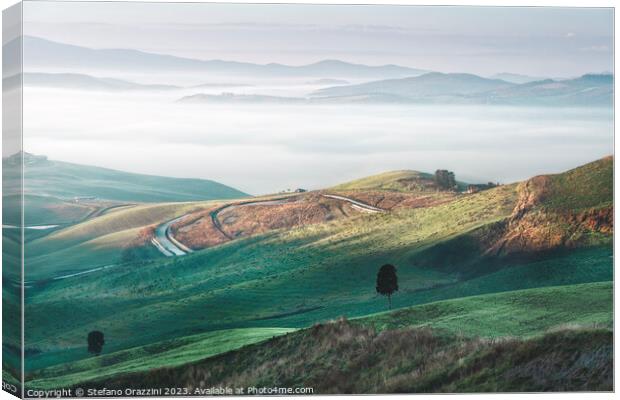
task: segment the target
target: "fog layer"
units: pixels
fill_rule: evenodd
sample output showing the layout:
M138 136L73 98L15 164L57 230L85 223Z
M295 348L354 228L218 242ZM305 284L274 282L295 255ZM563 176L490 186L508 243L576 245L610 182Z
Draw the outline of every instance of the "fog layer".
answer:
M389 170L410 169L431 172L439 168L454 170L459 179L471 181L498 181L506 183L527 178L537 174L562 171L613 153L613 114L610 108L537 108L485 106L345 105L270 105L181 104L174 101L186 94L181 91L146 93L104 93L33 88L26 88L24 99L24 141L26 151L45 155L53 159L148 174L212 179L252 194L262 194L300 187L311 189L323 188L352 179ZM274 88L264 92L296 95L313 87Z

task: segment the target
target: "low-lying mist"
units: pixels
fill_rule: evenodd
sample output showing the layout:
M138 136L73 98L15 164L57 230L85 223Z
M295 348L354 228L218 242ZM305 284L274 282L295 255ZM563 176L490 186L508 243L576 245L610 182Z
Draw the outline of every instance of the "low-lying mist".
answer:
M165 92L122 92L108 93L31 88L27 87L24 98L24 142L26 151L59 160L158 175L212 179L252 194L262 194L300 187L311 189L326 187L348 180L388 170L411 169L432 172L440 167L455 171L458 179L469 181L498 181L506 183L527 178L537 174L562 171L613 153L613 110L605 108L541 108L482 106L362 105L183 104L175 102L183 95L196 94L196 90L177 90ZM277 95L286 95L286 89L276 88ZM211 93L219 93L227 89L213 88ZM289 91L296 95L300 86Z

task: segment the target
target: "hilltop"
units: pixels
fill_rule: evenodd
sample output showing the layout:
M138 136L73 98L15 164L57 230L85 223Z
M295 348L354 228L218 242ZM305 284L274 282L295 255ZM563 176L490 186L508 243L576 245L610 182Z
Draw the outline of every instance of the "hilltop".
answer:
M94 197L107 200L142 202L182 201L221 199L244 197L248 194L214 181L202 179L177 178L131 173L111 169L51 160L41 156L35 156L25 153L25 179L28 183L26 187L27 193L65 198L82 197Z
M518 185L519 198L511 216L501 228L502 232L487 252L505 255L585 246L610 242L613 231L613 158L610 156L560 174L536 176Z
M438 190L433 174L420 172L411 170L399 170L395 171L390 171L365 177L337 185L331 188L337 190L387 190L403 192L424 191L434 191ZM466 186L466 184L458 182L460 187Z
M198 201L217 199L229 199L247 197L247 194L226 185L210 180L166 177L131 173L110 169L53 160L49 160L46 156L24 153L25 183L24 194L27 210L26 217L26 225L71 224L99 215L115 207L128 204L143 203ZM18 174L19 169L8 167L16 163L21 163L21 157L17 154L3 159L3 184L7 193L18 193L22 178ZM4 223L19 224L19 217L8 213Z

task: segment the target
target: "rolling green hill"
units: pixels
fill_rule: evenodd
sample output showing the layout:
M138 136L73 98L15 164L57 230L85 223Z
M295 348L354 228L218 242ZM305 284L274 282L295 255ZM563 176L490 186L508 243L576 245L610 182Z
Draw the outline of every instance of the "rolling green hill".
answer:
M614 159L612 155L560 174L550 175L546 186L539 187L542 205L547 208L561 211L580 211L585 209L609 206L613 205L613 187L610 183L613 179Z
M520 290L467 297L429 303L418 306L362 317L351 321L351 323L372 327L379 331L413 327L430 327L437 330L474 337L528 337L542 334L553 328L572 326L597 326L611 329L613 325L612 301L613 293L613 286L611 282L591 283Z
M516 336L538 335L553 326L570 323L607 325L611 314L599 307L606 302L603 286L589 286L587 295L579 287L560 289L553 286L612 281L613 277L613 252L610 241L611 233L603 226L584 225L566 213L563 226L578 227L602 239L541 251L534 248L522 257L509 257L486 251L508 232L517 232L511 224L538 207L522 207L531 198L539 205L541 197L530 197L523 184L505 185L473 194L456 194L450 202L426 207L371 214L359 213L346 218L238 239L180 257L124 263L111 268L61 280L48 281L27 290L26 311L26 372L81 361L89 357L84 348L85 334L96 328L106 334L105 355L216 331L265 328L297 329L342 316L352 318L370 316L368 325L354 320L355 329L381 329L380 324L392 327L379 312L386 310L387 302L375 293L376 270L384 263L397 265L400 291L393 298L395 307L402 308L455 298L453 302L400 314L402 327L429 325L443 335ZM72 264L90 265L95 261L78 258L88 249L110 243L123 243L139 226L179 215L179 206L193 208L194 204L177 204L172 208L162 204L121 209L32 242L60 250L67 243L67 253L54 253ZM608 178L596 178L598 169L583 169L579 173L585 186ZM540 287L546 294L509 292ZM553 337L561 341L576 335L582 335L572 332ZM534 338L534 342L514 342L517 349L543 339ZM515 314L515 319L494 317L503 313ZM500 293L483 299L463 297ZM45 270L43 250L37 262ZM490 347L475 347L484 353ZM156 354L151 365L159 363Z
M337 190L383 190L402 191L406 192L413 191L425 191L432 190L436 192L437 188L432 174L409 170L401 170L397 171L391 171L358 179L335 186L330 189ZM456 182L461 188L467 185L461 182Z
M576 364L568 352L578 346L581 352L603 352L604 363L595 365L604 376L598 384L607 385L608 374L601 368L611 362L611 340L613 284L606 282L535 289L463 298L427 304L369 316L349 321L338 321L295 332L265 329L226 331L187 337L178 343L158 344L51 368L38 372L30 383L31 387L50 388L69 385L85 387L138 387L147 383L153 387L165 387L175 383L184 387L207 387L226 383L246 387L276 380L287 386L307 386L316 388L320 393L331 392L350 384L345 392L393 392L403 384L434 391L454 385L475 388L479 384L466 380L471 375L492 375L496 391L519 387L532 388L517 380L501 379L502 372L516 368L554 348L567 346L561 360L568 371ZM437 374L454 375L453 362L462 357L468 366L475 358L482 361L475 372L463 367L464 375L437 382ZM423 358L434 361L419 377L412 379ZM377 360L362 368L352 367L360 363L360 357ZM334 374L341 378L354 376L362 379L330 379L324 374ZM533 347L539 352L524 358L526 348ZM485 337L510 337L499 342L489 342ZM252 334L250 339L232 340L247 332ZM225 335L233 338L222 347L220 343ZM499 352L497 359L487 359L490 352ZM599 388L589 381L585 387ZM203 378L190 381L197 374ZM213 375L205 371L219 371ZM383 382L375 381L381 375ZM272 336L280 336L264 342ZM247 346L235 351L241 345Z
M68 364L63 364L40 371L31 383L32 387L51 388L76 384L96 378L110 377L137 371L146 371L164 366L168 367L185 364L214 355L224 353L254 343L262 341L293 331L285 328L250 328L248 329L233 329L211 332L179 338L117 352Z
M159 369L146 373L134 373L84 384L80 387L111 388L169 387L175 385L195 390L221 386L262 388L276 381L281 388L312 388L314 394L448 393L496 392L591 391L613 391L613 334L610 330L597 328L581 329L565 329L528 339L515 338L493 341L444 334L427 329L406 329L380 332L351 325L344 321L316 326L300 334L291 334L279 337L263 345L251 346L213 358L180 367Z
M27 257L25 261L27 268L26 281L50 278L64 274L75 273L101 266L120 263L122 253L125 247L137 237L140 230L146 226L159 224L200 208L210 205L214 202L186 202L182 203L164 203L136 205L132 207L120 208L114 211L54 232L44 237L32 241L26 244Z
M511 256L569 248L607 245L611 243L613 236L613 157L607 157L560 174L536 176L518 185L518 201L512 214L491 240L486 253Z
M84 198L91 197L99 199L127 202L154 202L189 201L238 198L247 196L247 194L211 180L175 178L128 173L104 168L95 167L50 160L43 156L35 156L24 152L24 162L25 168L24 185L26 193L41 196L49 196L63 199ZM19 157L15 155L4 159L2 163L12 163L19 162ZM7 176L7 185L19 185L17 177L11 182L11 176Z

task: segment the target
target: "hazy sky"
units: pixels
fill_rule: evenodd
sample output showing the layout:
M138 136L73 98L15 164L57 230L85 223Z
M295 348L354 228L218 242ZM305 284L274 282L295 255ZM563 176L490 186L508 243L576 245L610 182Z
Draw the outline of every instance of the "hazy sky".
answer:
M613 14L611 9L559 8L376 6L274 5L227 4L26 2L24 10L25 33L67 43L97 48L130 48L202 59L219 59L267 63L305 64L325 59L338 59L375 65L391 63L445 72L469 72L481 74L508 72L557 77L578 75L587 72L611 71L613 67Z

